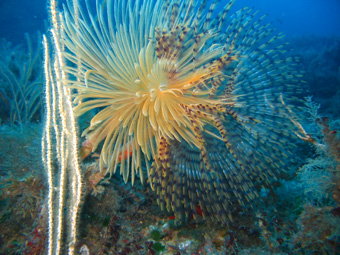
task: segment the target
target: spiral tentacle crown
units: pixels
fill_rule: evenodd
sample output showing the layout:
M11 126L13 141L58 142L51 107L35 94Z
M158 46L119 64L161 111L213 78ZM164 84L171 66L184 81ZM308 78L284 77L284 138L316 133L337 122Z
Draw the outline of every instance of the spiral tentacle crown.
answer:
M252 9L244 8L231 14L233 0L225 5L217 0L211 4L205 0L166 1L158 0L108 0L103 2L96 0L96 13L91 12L89 1L85 1L86 8L79 3L76 11L70 3L65 12L63 22L66 49L64 55L71 64L64 69L69 75L67 82L75 91L75 112L80 115L96 108L97 112L84 134L95 150L100 143L101 149L100 163L102 170L113 172L119 169L125 181L138 175L143 180L146 174L151 187L157 192L160 206L174 212L178 221L198 214L197 208L202 209L203 216L216 222L228 222L233 203L246 204L257 196L255 183L269 183L271 177L288 163L294 144L292 114L288 107L294 104L294 96L298 91L299 74L294 72L294 59L285 56L285 44L280 42L282 35L277 33Z

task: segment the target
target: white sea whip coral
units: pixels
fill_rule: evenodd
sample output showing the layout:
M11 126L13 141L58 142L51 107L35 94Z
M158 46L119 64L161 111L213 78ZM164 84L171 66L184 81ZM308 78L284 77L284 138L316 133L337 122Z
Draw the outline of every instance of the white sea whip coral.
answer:
M80 115L93 109L99 110L84 133L93 152L102 141L100 163L102 171L114 172L118 167L126 182L130 175L133 182L137 174L143 180L143 167L147 169L148 181L159 196L158 202L162 208L174 211L177 221L196 213L199 207L204 216L218 222L227 222L230 215L230 205L236 202L243 204L257 196L253 183L261 179L268 183L268 176L274 175L275 170L284 167L289 159L294 124L289 117L291 113L287 105L296 90L295 82L300 78L291 68L293 60L284 56L284 46L278 43L282 36L263 23L263 17L258 18L253 9L245 8L229 15L234 0L225 5L219 1L205 1L118 0L96 1L96 13L91 13L90 2L75 1L76 5L69 4L63 18L65 50L63 54L71 64L63 67L69 78L65 81L69 87L75 89L75 113Z

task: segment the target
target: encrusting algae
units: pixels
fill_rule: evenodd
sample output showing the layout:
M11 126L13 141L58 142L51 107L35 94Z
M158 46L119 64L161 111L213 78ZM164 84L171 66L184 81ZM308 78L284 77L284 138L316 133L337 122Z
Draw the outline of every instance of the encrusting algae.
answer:
M70 63L64 69L68 76L66 82L70 88L75 89L75 111L78 116L95 109L97 113L84 133L87 147L93 152L101 145L100 170L112 173L119 169L126 183L130 177L133 183L137 174L143 182L147 171L147 181L158 194L158 203L161 207L174 212L176 220L182 221L192 215L202 214L206 218L217 223L227 223L233 204L246 204L258 196L254 184L269 183L269 178L286 165L292 157L291 151L294 146L296 122L291 110L298 88L299 74L294 71L295 60L285 55L285 43L281 42L282 35L275 32L270 25L263 22L265 16L260 17L250 8L243 8L230 15L230 10L235 1L231 0L225 5L220 1L210 1L109 0L96 2L96 13L91 12L88 0L82 8L80 0L75 6L69 3L63 18L65 51L63 55Z

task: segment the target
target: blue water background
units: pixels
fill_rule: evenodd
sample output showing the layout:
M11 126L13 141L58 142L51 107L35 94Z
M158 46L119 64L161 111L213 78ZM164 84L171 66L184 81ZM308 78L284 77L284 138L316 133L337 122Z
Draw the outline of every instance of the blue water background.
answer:
M277 30L283 32L288 36L312 35L329 36L336 35L340 36L340 0L238 0L232 10L246 6L253 7L260 10L262 14L269 14L267 21L272 21ZM0 0L0 38L5 38L15 44L22 43L24 39L24 32L35 33L38 29L42 32L46 31L47 11L47 6L48 0ZM96 0L89 0L94 3ZM225 3L230 1L226 0Z

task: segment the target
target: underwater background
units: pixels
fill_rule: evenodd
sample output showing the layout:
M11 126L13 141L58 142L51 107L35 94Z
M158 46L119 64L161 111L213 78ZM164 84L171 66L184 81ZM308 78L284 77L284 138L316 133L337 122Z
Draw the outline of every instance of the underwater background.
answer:
M327 36L325 37L340 35L340 21L339 17L340 3L338 0L327 0L323 1L315 0L297 0L299 1L289 0L284 1L278 0L259 0L255 1L245 0L240 0L235 3L235 7L240 8L245 6L252 7L261 11L261 14L269 14L267 22L273 21L275 28L289 36L302 36L306 35ZM38 30L44 32L47 19L47 3L43 0L38 0L28 1L22 0L4 1L0 1L0 20L1 24L0 31L1 38L5 38L15 44L24 43L24 33L34 33ZM60 6L64 1L59 1Z
M258 187L261 196L251 204L241 208L234 208L232 221L228 227L211 227L203 221L191 221L177 226L173 215L159 209L156 202L156 196L147 185L125 183L119 173L100 185L102 193L95 195L89 191L85 198L81 214L81 226L79 230L80 254L340 254L340 32L340 0L255 0L238 0L233 7L234 12L246 5L260 11L260 16L267 13L266 22L272 22L272 27L286 35L285 39L290 45L290 55L299 58L298 70L303 74L301 104L303 118L301 123L314 142L308 143L301 141L297 144L296 159L278 178L270 187ZM41 34L46 34L49 28L47 5L46 0L0 0L0 254L43 254L46 247L46 217L44 203L46 192L46 177L41 158L41 139L44 120L44 85ZM79 122L79 128L83 130L88 119ZM59 0L59 7L64 2Z

